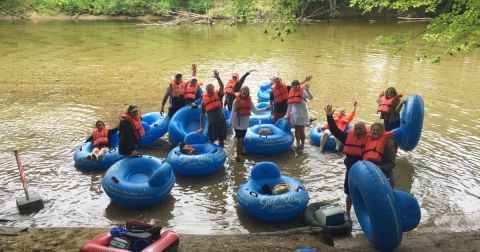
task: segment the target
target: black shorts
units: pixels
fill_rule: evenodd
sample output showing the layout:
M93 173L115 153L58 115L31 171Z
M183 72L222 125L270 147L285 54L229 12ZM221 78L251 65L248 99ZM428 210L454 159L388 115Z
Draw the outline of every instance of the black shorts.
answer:
M243 139L245 137L247 130L236 129L234 130L235 132L235 138L239 139Z
M362 157L356 157L347 155L344 161L344 163L346 167L346 172L344 182L344 191L346 195L349 195L348 176L349 172L354 163L362 159L360 158Z
M224 123L219 123L215 124L208 124L208 137L210 142L213 142L217 140L225 140L226 138L226 124Z
M346 172L344 182L344 193L347 195L351 195L349 194L348 179L348 175L350 168L351 167L349 167Z

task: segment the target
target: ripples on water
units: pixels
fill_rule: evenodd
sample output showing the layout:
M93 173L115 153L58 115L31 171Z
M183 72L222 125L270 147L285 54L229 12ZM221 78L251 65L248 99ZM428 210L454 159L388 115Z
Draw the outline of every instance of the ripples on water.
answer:
M0 218L11 220L7 226L107 226L122 223L128 219L136 219L172 227L181 233L229 233L279 230L303 225L301 218L284 223L265 223L253 219L239 209L235 201L236 190L249 176L253 163L266 160L278 163L283 174L300 179L309 190L310 202L328 201L344 205L343 181L345 169L342 156L335 154L320 154L317 147L307 146L306 150L268 157L247 155L245 164L237 164L233 158L234 148L233 139L227 142L226 150L229 156L224 170L202 178L190 178L179 175L170 196L161 203L146 209L126 209L110 200L101 187L103 172L82 172L73 167L73 151L90 134L96 120L102 119L114 127L118 122L118 116L129 103L139 103L143 112L158 111L166 85L174 72L182 70L188 78L191 63L198 63L200 80L216 83L210 71L218 69L225 82L232 71L243 72L257 69L246 81L255 95L259 84L273 74L279 73L287 83L311 73L314 77L310 87L315 99L309 103L311 115L321 123L325 120L323 109L327 103L350 110L354 96L360 102L356 119L370 122L377 121L375 94L391 85L404 94L418 93L424 97L426 114L421 142L413 152L400 151L395 172L398 187L414 194L421 204L423 217L420 228L426 229L467 230L479 228L480 218L480 146L480 103L477 98L480 80L478 53L445 60L438 64L417 62L412 58L421 43L415 42L409 50L401 55L390 57L384 50L371 46L375 37L395 31L422 31L424 24L320 24L303 26L283 43L263 36L257 27L186 27L162 29L140 29L129 23L84 23L68 24L50 23L38 25L16 25L0 24L0 53L3 63L0 67L0 177L2 181ZM23 195L13 151L19 149L31 190L42 194L46 207L36 214L19 216L14 199ZM170 148L164 138L141 152L165 158Z

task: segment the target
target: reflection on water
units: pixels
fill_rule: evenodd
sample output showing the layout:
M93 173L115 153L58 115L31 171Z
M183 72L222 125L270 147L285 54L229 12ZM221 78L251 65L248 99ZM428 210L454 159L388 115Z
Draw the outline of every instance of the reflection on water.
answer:
M16 25L0 24L0 106L0 177L2 181L0 218L14 220L6 224L14 226L109 226L133 219L158 223L183 233L209 233L271 231L304 225L300 218L287 222L270 224L255 220L239 209L235 201L236 189L249 177L253 163L268 160L278 164L283 174L297 178L309 189L310 202L328 201L344 205L343 181L345 169L342 156L334 153L320 154L317 147L308 145L304 151L291 150L281 155L268 156L246 155L244 165L233 161L234 139L228 139L226 149L228 156L224 169L208 176L192 178L179 175L171 194L164 202L146 209L127 209L109 200L101 186L103 172L83 172L73 168L73 151L90 134L96 120L102 119L112 126L117 126L119 116L128 104L137 103L144 112L158 111L168 82L177 70L189 76L192 62L198 65L199 77L202 82L213 82L212 70L217 68L225 82L233 71L242 73L256 69L245 81L255 95L260 84L273 74L278 73L288 83L294 79L303 79L306 74L315 76L310 87L315 99L309 102L310 113L321 123L325 121L323 109L327 103L350 110L353 97L360 102L356 120L377 121L375 98L377 92L392 85L404 94L418 93L424 97L426 114L421 142L413 152L399 152L395 172L398 188L414 193L421 205L423 217L419 227L460 231L480 228L480 206L480 102L477 98L480 88L479 55L475 53L450 59L446 58L439 64L413 60L413 55L423 45L418 40L403 54L391 58L384 50L371 46L375 36L397 32L419 32L425 28L424 24L403 24L389 23L359 24L345 23L305 25L284 42L272 41L253 26L228 27L224 25L145 29L130 23L92 22L82 23L54 23ZM31 189L44 197L46 207L36 214L19 216L14 199L23 196L13 152L19 148ZM165 159L170 148L165 138L141 151Z

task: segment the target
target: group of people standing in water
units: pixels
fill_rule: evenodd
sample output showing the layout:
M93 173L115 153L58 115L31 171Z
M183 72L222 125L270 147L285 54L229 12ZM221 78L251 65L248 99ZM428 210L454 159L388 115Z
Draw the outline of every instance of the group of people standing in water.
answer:
M346 201L347 213L350 214L352 203L349 195L348 180L348 174L351 167L359 160L366 160L376 164L385 175L393 189L395 185L395 180L393 174L398 146L393 138L394 133L390 131L400 126L400 111L404 103L394 87L389 87L386 91L380 93L377 100L378 106L377 112L381 114L380 118L384 120L383 124L379 122L373 123L367 130L365 123L360 121L354 124L353 130L345 131L347 125L352 121L356 111L357 101L353 102L353 111L347 116L342 108L338 112L334 111L331 105L327 105L325 109L327 120L326 126L319 127L317 130L327 130L336 137L336 141L344 144L343 152L345 155L344 163L346 167L346 171L344 183L344 191L346 195ZM323 147L322 138L320 144L322 150ZM339 144L337 142L336 147L337 152Z
M252 112L256 113L271 108L274 125L280 118L286 118L294 126L297 149L303 149L305 144L305 126L311 122L308 115L307 100L314 98L309 89L312 76L306 76L303 81L293 80L289 86L277 75L271 77L272 85L270 97L270 106L260 109L256 108L250 95L250 90L248 86L243 86L245 80L254 70L250 70L240 77L239 73L233 73L225 86L217 70L213 71L213 77L217 80L219 87L218 91L210 82L205 87L206 93L200 87L204 84L198 81L196 64L192 64L192 77L185 81L181 73L176 73L174 77L169 84L162 100L160 112L164 113L165 104L169 100L168 116L172 117L178 110L184 106L200 107L200 128L197 132L204 132L205 112L208 116L208 140L213 143L218 141L219 146L224 147L227 131L227 126L224 111L225 106L231 113L231 126L235 132L236 144L236 161L240 162L243 148L243 140L249 126L249 118ZM328 122L316 129L323 132L319 147L322 153L327 138L331 134L335 137L337 142L335 150L339 152L340 142L344 144L343 152L346 156L344 162L347 169L345 179L344 190L347 195L346 200L347 210L350 214L351 204L348 189L348 172L354 163L359 160L368 160L378 165L388 179L393 188L394 184L393 171L397 147L390 131L400 126L400 111L404 102L393 87L389 87L385 92L381 92L378 96L378 110L383 123L373 123L368 130L364 122L356 122L351 131L345 132L346 127L355 117L357 102L353 101L353 111L347 115L343 109L336 111L328 104L325 109ZM138 107L131 104L120 119L118 128L108 129L102 121L98 121L92 135L87 141L93 141L94 148L89 158L93 160L98 159L108 150L109 137L118 130L119 134L119 154L129 156L138 154L137 149L139 140L145 135Z

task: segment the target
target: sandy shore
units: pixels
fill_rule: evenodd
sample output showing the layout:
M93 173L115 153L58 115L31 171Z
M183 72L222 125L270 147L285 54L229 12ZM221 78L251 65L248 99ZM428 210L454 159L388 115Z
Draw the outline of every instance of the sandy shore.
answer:
M293 251L297 249L306 247L321 251L375 251L363 235L342 237L329 240L320 228L302 228L270 233L235 234L221 235L202 235L180 234L180 245L178 251L182 252L193 251ZM77 251L84 242L98 235L109 231L109 228L22 228L0 227L0 251ZM453 233L424 233L417 231L405 233L401 244L395 251L480 251L480 231ZM333 242L333 247L327 244Z

